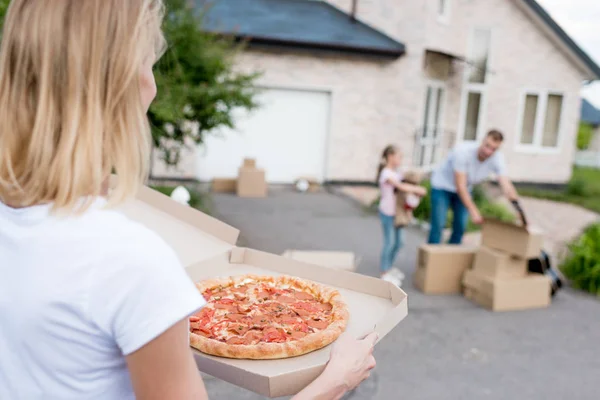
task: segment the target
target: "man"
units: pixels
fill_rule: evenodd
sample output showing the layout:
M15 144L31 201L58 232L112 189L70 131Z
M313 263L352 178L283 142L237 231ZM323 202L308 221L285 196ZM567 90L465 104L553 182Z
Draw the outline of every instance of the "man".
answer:
M432 189L431 196L431 227L429 239L429 244L440 244L449 209L453 212L452 234L448 244L460 244L466 228L469 216L475 224L481 224L483 219L471 196L473 186L489 178L492 173L496 174L500 185L504 194L519 211L518 200L518 195L510 179L506 177L506 170L504 158L499 149L504 140L503 133L492 129L481 143L461 143L454 148L446 159L434 170L431 180Z

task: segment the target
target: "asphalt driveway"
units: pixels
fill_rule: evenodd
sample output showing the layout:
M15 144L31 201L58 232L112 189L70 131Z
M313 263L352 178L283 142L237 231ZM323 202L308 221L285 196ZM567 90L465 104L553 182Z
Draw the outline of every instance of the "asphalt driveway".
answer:
M597 382L600 371L600 302L591 297L569 289L560 292L549 309L506 313L491 313L472 304L460 296L425 296L414 290L410 278L414 269L417 246L424 241L424 232L408 229L405 233L405 246L399 257L398 266L410 277L403 286L409 297L409 316L376 347L377 368L373 378L348 398L355 399L412 399L416 400L459 399L552 399L598 399L600 395ZM242 230L241 245L279 254L287 249L342 250L353 251L363 258L358 272L376 276L381 238L379 220L348 199L325 193L303 195L284 189L272 190L267 199L241 199L231 195L213 195L214 210L219 218ZM261 399L264 398L215 379L208 379L207 386L212 399Z

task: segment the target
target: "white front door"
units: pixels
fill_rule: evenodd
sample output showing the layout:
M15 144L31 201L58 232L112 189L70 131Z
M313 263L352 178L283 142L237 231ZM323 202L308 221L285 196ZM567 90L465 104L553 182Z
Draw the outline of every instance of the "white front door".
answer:
M236 130L224 130L220 136L208 135L204 145L200 148L197 166L197 177L202 181L208 181L216 177L233 178L237 176L239 167L245 157L255 158L259 167L265 169L268 183L290 183L301 177L312 177L322 182L326 177L326 155L329 125L330 103L330 93L324 92L283 89L264 89L257 100L261 105L258 109L250 113L243 113L238 116Z

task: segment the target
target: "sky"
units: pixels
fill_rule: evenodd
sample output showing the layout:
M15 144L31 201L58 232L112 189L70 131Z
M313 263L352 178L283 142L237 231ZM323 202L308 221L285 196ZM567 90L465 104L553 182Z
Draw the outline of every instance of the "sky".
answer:
M537 0L546 10L584 51L585 51L600 65L600 0ZM600 108L600 83L595 83L585 87L582 91L582 95L595 105Z

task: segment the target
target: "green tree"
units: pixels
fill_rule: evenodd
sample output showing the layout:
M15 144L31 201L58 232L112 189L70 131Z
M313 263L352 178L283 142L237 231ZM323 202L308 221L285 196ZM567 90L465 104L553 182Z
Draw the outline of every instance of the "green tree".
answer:
M593 136L593 126L587 123L581 122L579 128L577 139L577 150L587 150L592 140Z
M233 114L236 109L252 110L258 106L255 99L257 89L253 86L258 74L247 74L235 72L235 57L243 48L230 38L205 32L201 27L205 10L194 9L189 0L165 0L167 14L163 28L168 44L168 49L156 66L155 73L159 94L149 110L154 145L161 158L169 165L175 165L179 162L181 150L188 145L202 144L206 135L220 127L235 128ZM0 30L2 27L9 0L0 0Z
M234 128L235 122L233 116L234 111L240 109L250 110L257 107L255 96L257 91L253 85L259 74L247 74L235 72L234 65L235 57L242 48L229 38L202 31L202 21L205 10L193 9L187 0L166 0L167 14L165 19L164 30L169 47L155 68L155 72L159 94L150 109L149 115L152 126L154 144L161 158L169 165L177 165L180 159L181 150L188 145L202 144L207 134L220 127Z

